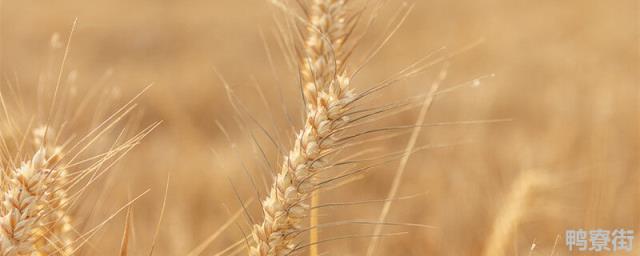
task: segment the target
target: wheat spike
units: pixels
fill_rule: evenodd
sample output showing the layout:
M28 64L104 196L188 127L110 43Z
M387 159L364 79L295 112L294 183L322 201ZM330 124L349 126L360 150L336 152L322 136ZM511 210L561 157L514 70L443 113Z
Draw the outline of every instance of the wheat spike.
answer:
M51 209L51 213L42 217L41 221L42 225L39 231L36 247L39 255L52 255L57 254L70 255L73 249L71 245L73 241L71 219L66 208L69 198L67 190L68 178L69 175L67 170L58 164L63 157L63 152L62 147L45 143L45 132L46 128L42 127L33 131L34 141L36 147L44 149L46 159L45 168L53 171L49 175L50 181L41 207ZM51 132L51 127L48 131Z
M280 171L277 175L268 196L263 202L264 221L254 226L253 231L253 238L255 242L251 249L251 255L288 255L295 247L294 238L297 232L303 229L302 224L309 211L309 206L304 202L316 188L313 177L317 169L326 166L323 156L334 148L336 140L336 131L348 123L348 119L344 114L354 98L352 92L346 89L349 84L349 78L341 76L330 85L329 93L320 92L318 106L309 108L305 124L296 137L294 147L285 158Z
M39 231L42 227L40 222L43 216L51 214L51 208L42 207L46 196L47 191L53 181L51 177L52 170L46 169L46 151L42 148L34 154L32 159L27 162L23 163L20 167L8 172L7 176L3 177L6 189L2 197L2 205L0 221L0 234L1 238L0 251L2 251L2 255L30 255L36 252L35 244L38 239Z
M316 0L311 4L306 37L303 47L305 56L301 56L301 74L306 107L306 120L304 126L297 134L293 148L285 158L280 171L277 175L268 196L263 203L264 220L253 228L253 244L249 253L254 256L279 255L288 255L296 248L295 237L303 228L302 224L309 214L310 206L304 202L318 191L314 179L317 170L327 166L325 155L334 149L338 130L348 124L348 118L345 114L349 105L355 98L349 87L350 81L344 70L344 63L346 59L346 53L343 46L350 31L346 15L344 0Z
M66 211L65 206L68 202L68 197L65 185L68 175L66 169L57 166L62 158L62 147L51 147L44 143L44 129L34 129L34 143L38 149L29 161L22 163L20 167L3 171L2 187L4 192L1 196L2 204L0 208L0 252L4 255L70 255L72 242L70 218Z
M345 8L346 0L315 0L306 8L310 10L303 48L304 55L300 57L300 63L299 63L305 101L305 105L309 107L313 107L318 103L317 91L324 91L337 74L343 75L345 62L347 57L347 52L344 48L344 44L350 31ZM315 227L319 224L318 218L319 214L319 210L315 207L320 203L320 198L318 191L313 191L311 199L310 226ZM309 249L311 256L318 255L318 247L317 242L319 238L317 228L310 229L309 239L311 245Z
M303 49L304 54L300 57L301 77L303 85L305 99L308 104L315 105L318 98L318 92L326 89L332 82L336 76L344 73L344 65L349 52L345 47L346 40L351 31L351 24L348 18L345 6L346 0L314 0L312 4L308 7L309 12Z

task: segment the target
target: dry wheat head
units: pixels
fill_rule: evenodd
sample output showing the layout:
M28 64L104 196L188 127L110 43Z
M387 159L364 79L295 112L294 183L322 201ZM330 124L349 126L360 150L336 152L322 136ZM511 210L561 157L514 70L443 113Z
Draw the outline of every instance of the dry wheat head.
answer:
M303 127L296 136L293 148L285 158L266 199L263 202L264 220L253 228L253 244L249 253L254 256L279 255L287 255L296 250L295 238L303 229L303 224L309 213L310 208L306 202L317 188L315 177L318 170L327 166L326 156L335 149L339 131L350 123L346 113L355 97L349 86L350 80L343 69L347 54L343 47L351 30L347 17L344 0L314 0L309 8L307 30L303 47L304 54L300 59L303 88L306 105L306 120Z

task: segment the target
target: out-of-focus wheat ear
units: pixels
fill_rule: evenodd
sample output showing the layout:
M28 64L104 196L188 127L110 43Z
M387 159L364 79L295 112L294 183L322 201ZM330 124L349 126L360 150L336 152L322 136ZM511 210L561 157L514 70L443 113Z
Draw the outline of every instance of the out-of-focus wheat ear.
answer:
M507 249L510 244L515 229L526 211L526 204L534 190L549 183L549 178L542 172L529 170L521 174L513 184L502 206L497 214L494 222L492 231L489 236L486 246L482 255L490 256L491 255L507 255Z

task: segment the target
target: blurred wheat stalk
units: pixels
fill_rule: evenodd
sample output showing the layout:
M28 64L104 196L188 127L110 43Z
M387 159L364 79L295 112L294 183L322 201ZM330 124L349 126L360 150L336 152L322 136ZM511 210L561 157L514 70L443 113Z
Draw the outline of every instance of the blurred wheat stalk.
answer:
M496 217L493 225L493 229L489 235L483 255L487 256L496 255L507 255L509 243L512 239L518 225L523 217L526 213L526 204L534 190L539 189L549 184L549 178L542 172L534 170L528 170L524 172L515 180Z

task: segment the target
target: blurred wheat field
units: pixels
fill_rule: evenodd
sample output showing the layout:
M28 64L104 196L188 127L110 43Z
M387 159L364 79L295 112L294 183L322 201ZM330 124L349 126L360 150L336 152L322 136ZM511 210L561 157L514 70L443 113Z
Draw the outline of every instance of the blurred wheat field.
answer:
M446 46L451 52L482 40L478 45L452 58L443 89L493 73L476 87L457 89L436 100L427 115L427 123L449 122L509 118L509 123L424 127L416 144L452 145L417 152L409 159L398 197L413 197L393 202L388 222L425 224L434 228L386 226L384 233L405 232L409 234L381 238L375 255L493 255L492 238L503 242L503 255L570 255L562 237L567 229L628 228L640 233L640 194L638 77L640 72L638 2L634 1L412 1L416 5L382 51L362 70L353 86L361 91L401 70L430 51ZM78 18L63 76L64 85L80 94L97 90L106 91L86 106L88 112L117 108L152 84L137 101L137 110L125 124L128 137L160 119L162 123L102 178L92 185L72 214L91 217L82 226L96 226L144 191L151 190L132 204L129 255L148 255L160 217L168 174L168 192L154 255L185 255L222 227L241 206L238 198L254 201L246 207L253 217L261 214L251 177L262 187L263 162L260 149L272 165L279 167L282 157L263 132L235 112L217 70L246 108L277 142L289 147L293 133L302 125L303 111L297 75L287 64L278 45L276 19L283 13L264 0L124 1L24 1L0 0L0 90L5 98L17 86L29 113L47 112L48 100L58 72L71 25ZM375 168L363 178L322 194L323 202L349 202L385 199L399 162L394 161ZM79 252L88 255L111 255L119 253L126 215L123 211L106 224ZM439 65L414 78L399 83L366 103L373 105L383 100L400 100L426 93L439 71ZM388 32L387 25L404 3L389 0L352 57L358 61ZM319 221L376 220L382 207L382 202L322 209ZM370 238L353 238L320 244L320 251L328 255L365 255ZM243 215L201 254L213 256L251 231ZM372 233L374 225L343 225L319 230L320 238ZM377 154L367 154L371 148L358 148L357 153L372 156L404 150L409 134L376 143ZM377 126L412 125L418 112L418 108L377 121ZM85 131L107 113L90 112L65 129ZM71 108L80 104L82 95L64 102ZM619 255L638 255L640 248L637 244L634 252ZM38 84L45 84L48 89L40 92ZM252 135L263 148L256 148ZM33 116L43 122L41 113ZM109 141L99 144L108 149ZM366 1L354 1L358 7Z

